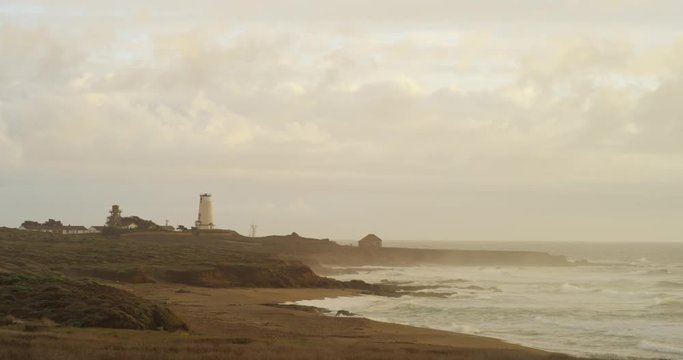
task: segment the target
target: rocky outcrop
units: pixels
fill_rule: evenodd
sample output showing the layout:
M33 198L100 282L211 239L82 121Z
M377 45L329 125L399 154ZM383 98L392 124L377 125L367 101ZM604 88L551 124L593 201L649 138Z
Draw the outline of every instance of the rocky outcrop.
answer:
M142 269L135 268L131 269L117 269L86 267L79 268L69 271L69 275L74 275L88 277L97 278L109 281L125 283L133 283L137 284L144 283L152 283L155 281Z
M318 276L307 266L298 262L273 261L269 263L253 264L227 264L206 268L179 270L168 270L158 276L165 281L203 287L262 287L285 288L330 288L343 287L343 283L333 279Z

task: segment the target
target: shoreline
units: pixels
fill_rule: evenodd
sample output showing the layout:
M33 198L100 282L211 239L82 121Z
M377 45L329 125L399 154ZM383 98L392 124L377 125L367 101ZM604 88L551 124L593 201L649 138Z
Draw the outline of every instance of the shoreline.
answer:
M401 346L414 347L424 352L451 352L471 354L463 357L477 359L476 353L494 354L491 359L501 356L517 356L521 359L576 359L569 355L554 353L511 343L495 338L372 320L360 317L338 317L321 314L317 312L271 305L297 301L361 295L361 290L337 289L279 288L206 288L157 283L153 284L118 284L117 287L130 291L139 296L164 303L189 324L191 333L215 336L236 333L262 341L301 341L321 346L345 346L352 345L386 350ZM402 354L397 354L397 358L403 358Z
M188 234L132 234L115 241L95 235L81 236L55 235L0 228L0 245L13 251L0 254L5 272L51 274L57 272L65 277L94 278L99 283L127 290L143 299L165 305L188 326L189 331L165 332L161 327L149 331L50 325L31 327L10 324L0 329L0 360L62 358L77 360L105 359L174 360L203 360L231 358L332 359L346 358L395 359L549 359L570 359L570 357L510 344L496 339L373 321L364 318L323 316L309 312L265 305L290 301L359 294L362 290L349 290L337 280L320 277L299 260L288 258L286 250L302 256L319 247L339 249L325 242L288 237L260 239L258 251L254 251L254 240L226 244L226 236L206 236L200 241ZM96 305L114 310L123 304L98 298ZM274 285L279 288L264 288Z

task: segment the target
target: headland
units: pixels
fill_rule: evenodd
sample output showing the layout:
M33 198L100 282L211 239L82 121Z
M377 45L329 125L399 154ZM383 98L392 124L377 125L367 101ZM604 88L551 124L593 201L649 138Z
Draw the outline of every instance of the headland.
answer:
M322 269L324 265L411 264L422 262L454 262L465 265L517 261L521 264L561 266L562 258L540 253L472 252L451 251L444 253L410 249L378 249L370 255L362 249L293 235L258 238L245 237L233 232L210 231L197 235L173 232L132 232L117 238L107 238L100 235L59 235L0 229L0 272L38 278L51 277L60 279L56 284L40 285L40 291L62 293L67 284L94 283L130 294L129 314L135 314L138 308L165 309L184 324L173 331L145 330L132 330L107 323L94 328L84 324L45 318L31 318L31 308L16 310L1 328L0 359L68 358L72 359L113 358L166 359L272 358L291 359L347 358L401 359L569 359L569 357L506 343L495 339L372 321L364 318L324 316L320 310L273 305L289 301L369 293L390 295L398 289L391 285L366 284L360 281L344 282L320 276L309 265ZM117 308L118 304L107 299L90 300L69 298L69 304L85 303L91 317ZM0 301L17 305L17 300L4 296ZM71 291L68 296L78 296L83 292Z

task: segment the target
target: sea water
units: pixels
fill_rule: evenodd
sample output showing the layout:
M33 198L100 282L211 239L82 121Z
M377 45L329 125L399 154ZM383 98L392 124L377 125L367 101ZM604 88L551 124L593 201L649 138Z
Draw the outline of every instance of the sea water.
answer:
M399 283L403 285L426 287L397 297L386 297L369 295L297 302L298 304L315 306L334 310L346 310L369 319L499 338L511 342L545 350L583 356L612 359L683 359L683 244L574 244L563 251L572 257L600 261L599 265L567 267L470 266L368 267L356 268L350 273L333 277L342 280L358 279L373 283ZM527 244L531 249L517 243L497 246L514 250L533 250L538 248L556 254L563 254L552 250L553 244ZM462 244L436 244L432 247L486 248L480 243L478 247ZM556 244L560 249L567 244Z

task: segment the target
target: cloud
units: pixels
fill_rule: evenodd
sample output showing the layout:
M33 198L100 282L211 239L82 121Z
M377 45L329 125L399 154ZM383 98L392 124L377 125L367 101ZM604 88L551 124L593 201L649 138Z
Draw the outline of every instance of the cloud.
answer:
M633 151L649 153L671 153L683 156L683 118L681 114L683 110L683 105L680 100L683 95L683 71L677 77L663 82L657 90L644 97L635 111L636 120L632 129L634 136L632 143Z
M357 208L345 202L351 198L372 208L387 229L401 213L429 223L419 211L399 210L403 195L422 205L427 199L440 205L464 196L463 204L477 208L476 199L466 196L470 190L495 203L495 191L532 192L530 201L551 201L533 190L558 187L563 199L574 185L596 188L609 183L655 184L683 179L680 114L682 45L680 30L662 25L634 36L633 24L665 24L680 3L663 1L651 9L639 0L578 5L572 1L550 4L531 0L513 5L497 2L498 12L483 9L488 2L430 1L429 6L406 1L376 2L325 3L299 1L285 5L273 3L258 14L258 2L204 2L212 11L188 8L179 2L151 2L135 7L67 1L45 2L30 8L1 6L0 53L0 165L23 178L68 178L75 183L92 176L109 185L130 181L130 174L175 189L206 186L204 182L234 190L239 185L258 193L248 204L293 204L289 210L326 209L359 222ZM579 30L566 30L576 24L581 13L589 24ZM315 215L318 220L332 226L334 216ZM519 23L536 25L510 28ZM608 27L601 21L613 18Z
M675 0L628 0L583 2L569 1L521 0L514 3L491 0L470 1L466 0L426 0L419 2L407 0L377 0L370 3L359 0L335 0L322 3L314 0L296 0L283 3L266 0L238 0L234 1L204 0L191 7L181 0L151 0L142 4L128 0L111 3L97 3L81 0L43 0L28 4L18 1L9 1L0 10L0 14L15 15L19 14L50 18L54 20L69 20L75 17L86 16L94 21L109 20L148 22L190 20L254 23L325 23L348 22L389 26L427 24L437 24L443 26L454 23L480 23L575 24L678 24L677 14L681 12L681 3Z
M0 154L3 154L0 157L0 164L3 168L8 169L13 167L20 163L22 156L22 151L21 147L17 143L10 139L6 132L6 126L1 117L0 118Z
M618 156L636 136L657 145L657 135L645 135L650 127L633 115L663 107L655 100L671 91L665 86L653 92L643 81L624 86L615 81L596 81L596 76L610 72L618 79L641 75L629 71L650 54L638 53L625 43L597 39L556 37L543 53L518 53L517 79L485 91L463 85L458 90L430 80L432 76L446 76L456 85L461 78L457 68L459 53L468 51L466 44L446 39L458 39L457 33L408 35L382 41L375 35L357 36L330 43L338 35L303 37L258 27L229 33L183 32L147 37L152 53L122 60L105 67L88 57L74 57L74 63L54 63L58 78L24 78L9 86L60 88L60 92L45 90L21 97L7 93L3 112L8 122L8 133L25 147L25 158L32 163L129 162L146 158L163 167L169 157L207 166L216 162L257 172L284 168L281 158L297 159L297 170L307 172L336 167L343 171L375 174L379 179L387 173L406 174L418 171L438 176L488 177L497 174L528 180L547 172L544 158L565 157L595 148ZM45 66L39 61L24 63L27 73ZM507 164L527 163L522 172L505 168ZM417 53L418 44L426 52L411 60L404 55ZM450 72L430 65L452 62ZM669 101L662 111L672 113L675 102ZM265 148L282 155L268 159ZM126 44L117 44L110 50L115 54ZM83 54L78 46L64 53ZM403 71L417 65L410 78ZM301 47L315 49L305 53L298 52ZM566 168L566 174L582 170ZM508 63L489 63L507 68ZM656 114L660 122L670 121ZM581 166L579 161L566 166ZM227 34L230 41L220 40Z

